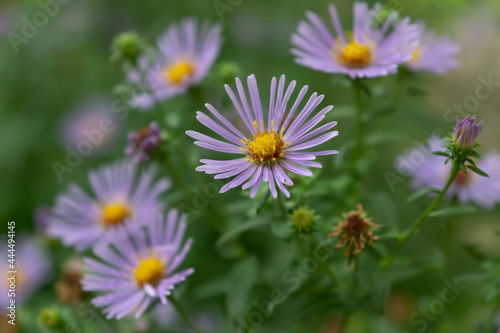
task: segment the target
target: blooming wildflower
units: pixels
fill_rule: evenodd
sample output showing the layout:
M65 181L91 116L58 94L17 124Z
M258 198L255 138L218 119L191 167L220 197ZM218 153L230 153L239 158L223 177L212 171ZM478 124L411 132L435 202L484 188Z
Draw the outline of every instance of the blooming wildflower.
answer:
M143 128L137 132L130 132L128 135L128 141L129 145L125 150L126 155L132 158L135 163L137 163L150 160L153 153L157 150L160 145L161 139L160 135L159 128L156 122L152 122L149 126Z
M82 251L92 246L107 232L114 227L133 221L139 221L150 214L154 214L163 208L163 204L159 203L158 196L170 187L170 183L167 179L154 180L157 170L156 166L151 166L139 173L133 162L118 162L98 169L89 173L89 181L96 198L92 198L76 185L70 184L66 193L61 194L57 199L49 227L48 233L53 236L62 238L65 245L70 246L74 245L78 251Z
M404 63L412 59L412 53L417 45L417 32L416 27L410 24L409 17L397 21L398 13L392 12L381 25L379 15L383 8L380 4L375 4L374 9L370 10L367 4L362 2L355 2L353 10L354 14L353 33L342 30L340 20L334 5L328 7L336 36L333 35L317 15L308 11L306 15L310 22L301 22L298 27L297 33L292 35L292 43L294 47L291 52L297 57L295 62L314 69L329 73L347 74L352 78L372 77L383 76L397 71L398 64Z
M75 150L89 152L88 154L99 152L103 152L110 148L115 141L120 128L118 119L111 109L111 104L108 100L95 99L84 102L78 106L60 121L59 128L60 128L61 144L65 147L69 146Z
M338 131L328 131L338 124L334 121L313 129L333 107L327 106L313 116L312 114L325 96L313 93L301 111L295 114L308 88L304 85L290 111L286 115L287 105L296 84L295 80L289 84L285 93L285 75L281 76L278 86L276 78L271 79L271 98L267 115L263 112L255 75L250 75L247 81L250 95L251 107L248 102L247 95L239 78L236 81L239 99L228 85L225 86L227 92L246 127L246 135L228 121L210 104L205 105L220 124L201 112L197 112L197 119L204 125L229 142L225 142L194 131L186 131L187 135L197 140L195 144L201 147L221 152L244 155L243 157L230 160L215 160L201 159L203 165L196 168L197 171L203 171L208 174L216 174L215 179L222 179L237 176L221 188L220 194L243 184L242 189L252 187L251 196L255 196L262 181L269 183L270 192L275 199L278 194L276 186L289 198L290 194L285 186L294 185L286 171L305 176L312 176L312 172L303 166L321 168L321 164L312 160L319 156L339 153L333 150L310 152L301 152L319 145L338 135ZM251 177L250 181L243 183Z
M313 230L314 226L314 211L306 207L302 207L293 211L293 217L292 215L293 224L293 228L299 232L309 233Z
M128 76L128 81L133 84L142 85L145 81L146 85L142 87L145 91L135 96L131 102L133 106L143 109L150 109L155 103L187 92L189 88L197 84L204 78L216 59L219 52L222 41L220 34L221 28L218 24L211 26L206 22L202 24L200 29L198 20L189 18L182 21L178 24L172 24L158 41L158 53L154 63L151 67L147 58L143 57L139 59L139 67L131 71ZM141 79L145 73L145 80Z
M436 74L444 74L451 69L458 67L459 63L455 58L459 52L459 46L453 43L444 37L436 37L434 33L430 31L425 31L425 24L420 22L415 24L417 28L419 39L418 45L413 52L413 57L406 65L409 70L414 71L427 71Z
M3 277L1 282L3 285L2 292L0 296L0 304L3 308L10 304L10 298L7 291L11 289L15 289L15 294L16 306L26 302L30 296L46 282L49 275L51 264L48 255L44 249L40 247L33 236L20 235L16 237L15 252L15 270L8 266L11 264L6 259L1 262L0 267ZM8 254L8 241L2 242L2 253ZM17 273L8 273L8 271L17 271ZM15 275L15 279L11 279L12 275Z
M444 196L447 198L457 197L459 203L473 202L480 206L490 209L494 209L495 203L500 202L500 155L491 151L481 159L477 161L477 167L489 174L489 178L483 177L473 172L465 173L461 170ZM397 160L397 166L400 172L412 175L412 188L416 190L427 188L433 188L442 189L450 176L451 167L450 163L445 165L446 157L438 155L430 154L434 151L444 151L445 140L435 137L431 137L428 141L428 151L422 151L421 147L412 149ZM420 162L417 164L410 164L412 160Z
M116 317L118 319L134 313L137 319L154 300L159 299L163 304L167 304L167 296L171 295L175 285L183 281L195 271L190 268L177 273L173 273L180 265L191 247L192 239L190 239L181 247L183 237L186 226L186 215L179 216L177 210L171 210L166 218L160 213L155 220L148 224L146 230L142 229L139 225L130 225L124 228L112 230L108 236L109 243L100 245L94 248L94 253L99 259L84 258L87 272L82 279L83 290L99 292L103 294L91 300L96 307L103 307L108 319Z
M362 205L358 204L357 207L357 211L349 212L344 220L338 224L335 231L328 236L331 237L335 236L339 238L337 245L338 249L345 247L347 244L347 250L345 253L346 256L355 255L361 252L367 243L372 246L374 245L374 241L378 239L378 237L373 235L371 228L377 227L377 225L372 223L364 214Z
M454 143L459 147L463 149L469 149L475 146L483 125L483 120L476 124L475 116L468 116L460 122L457 115L457 123L453 132L452 137Z
M83 275L83 262L79 257L75 257L65 264L62 279L55 283L55 289L58 295L59 295L59 299L62 303L77 302L81 301L83 298L83 290L82 292L80 281Z

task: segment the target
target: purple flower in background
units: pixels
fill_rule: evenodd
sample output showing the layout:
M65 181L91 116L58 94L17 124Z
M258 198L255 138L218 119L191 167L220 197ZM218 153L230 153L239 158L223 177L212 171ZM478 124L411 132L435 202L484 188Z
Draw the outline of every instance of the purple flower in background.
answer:
M342 28L336 8L333 4L328 7L331 20L335 31L334 36L317 15L308 11L306 15L310 22L301 22L298 27L297 33L292 35L293 53L297 57L295 62L314 69L329 73L347 74L352 78L372 77L383 76L397 71L397 66L412 59L412 53L417 45L418 32L415 26L410 24L409 18L397 20L399 15L395 12L389 15L383 22L379 22L383 7L377 3L371 11L367 4L362 2L354 2L354 20L352 33L345 32Z
M289 198L290 194L284 185L291 186L293 183L286 171L305 176L312 176L312 172L304 167L322 168L320 163L313 161L318 156L336 154L335 150L308 152L303 151L321 144L338 135L338 131L330 131L337 123L333 121L314 129L325 117L333 106L327 106L317 113L313 113L325 96L313 93L301 110L296 113L309 87L304 86L300 91L291 109L287 109L287 105L297 82L292 81L285 90L285 75L281 76L278 85L276 78L272 78L268 113L264 115L255 76L251 74L247 80L251 106L248 102L247 95L239 78L235 78L239 99L228 85L225 86L227 92L246 127L245 134L224 118L212 105L206 104L207 108L219 123L201 112L197 112L197 120L228 142L222 141L194 131L187 131L186 134L197 140L195 144L201 147L225 153L243 155L243 157L230 160L200 160L204 165L197 167L196 170L215 175L215 179L222 179L237 176L220 189L221 194L242 184L251 177L241 188L246 189L253 186L251 196L255 195L262 181L269 183L271 193L275 199L278 194L276 186Z
M158 200L159 196L170 187L170 183L167 179L154 180L158 169L153 165L139 173L133 162L120 162L102 167L89 173L89 181L96 198L88 195L75 184L70 184L67 191L56 198L56 204L53 211L48 231L50 235L61 238L66 246L75 246L78 251L82 251L94 245L105 234L115 227L132 222L139 222L151 215L155 214L163 209L163 205Z
M120 130L119 122L117 117L111 109L111 102L104 99L95 98L87 101L79 105L72 111L63 117L59 125L61 139L61 143L64 147L69 146L78 151L89 151L88 154L105 152L110 148L115 141Z
M430 31L425 31L425 24L420 22L415 24L419 35L419 43L413 53L413 59L409 61L406 65L411 71L427 71L436 74L444 74L454 68L458 67L459 63L456 58L460 50L459 46L453 43L445 37L436 37L434 33Z
M460 203L473 202L480 206L490 209L494 209L495 203L500 202L500 155L491 151L481 160L477 161L477 167L489 174L490 177L483 177L470 171L466 174L460 170L455 180L445 195L449 199L456 196ZM428 150L417 147L413 149L398 159L397 164L399 171L412 176L412 187L416 190L430 187L439 189L443 188L450 175L451 169L450 163L444 164L447 157L430 154L434 151L446 151L443 147L447 142L437 137L431 137L428 141Z
M109 319L116 317L118 319L134 313L136 318L140 316L154 300L159 299L163 304L167 304L167 296L171 295L175 285L183 281L195 271L191 268L175 273L176 269L181 265L191 246L192 239L188 240L185 245L181 246L186 226L186 215L179 216L177 210L171 210L166 218L160 213L153 222L147 224L147 229L143 230L137 224L110 231L107 238L109 243L100 245L94 248L94 252L99 260L84 258L87 272L82 279L83 290L103 293L92 300L93 304L98 307L104 307L103 311Z
M155 103L187 92L189 88L197 84L204 78L216 59L222 43L221 35L221 27L217 24L212 26L204 21L199 28L199 20L188 18L177 24L172 24L158 41L158 52L154 64L150 67L148 58L142 57L139 61L138 69L132 70L128 76L128 82L141 86L144 92L133 97L131 104L135 107L143 109L150 109Z
M131 157L134 162L137 163L144 161L148 161L151 159L151 155L159 148L161 140L159 128L156 122L152 122L149 126L143 128L137 132L130 132L128 135L128 141L129 145L126 147L125 152L127 156Z
M465 149L469 149L474 147L476 143L483 126L483 119L478 124L476 121L475 116L468 116L464 119L460 121L457 115L457 123L453 132L452 137L453 140L458 147Z
M15 282L15 295L16 305L22 304L38 289L47 281L51 266L49 258L47 254L42 247L40 247L34 237L25 235L16 236L15 253L15 270L9 267L10 263L7 261L7 257L1 262L0 267L4 277L1 283L7 288L3 289L0 298L0 304L2 308L9 305L10 299L7 291L10 287L11 281L9 281L10 274L6 273L9 271L17 271ZM2 242L2 253L9 254L8 241Z

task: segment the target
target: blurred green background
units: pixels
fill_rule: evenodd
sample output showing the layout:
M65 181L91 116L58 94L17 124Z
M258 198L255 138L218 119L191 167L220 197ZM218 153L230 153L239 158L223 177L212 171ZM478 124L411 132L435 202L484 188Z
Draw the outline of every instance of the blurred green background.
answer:
M124 79L120 66L109 62L109 51L113 37L123 31L136 30L152 45L169 24L187 15L222 22L224 42L219 60L235 62L241 66L244 76L254 73L265 88L271 77L285 73L288 78L326 95L323 105L332 104L340 109L353 101L351 90L333 81L332 76L296 65L290 52L290 37L308 9L326 18L326 8L330 1L254 0L232 1L236 4L219 16L213 1L161 1L97 0L61 2L56 14L15 52L9 37L10 31L20 35L24 25L23 17L31 18L42 9L37 1L17 0L0 2L0 171L1 182L0 201L0 215L4 222L15 219L18 231L33 230L33 211L39 205L52 205L54 198L70 180L83 185L89 168L121 158L126 144L126 132L146 125L151 117L134 111L120 125L116 139L108 150L85 157L81 164L59 182L51 164L55 161L63 163L67 153L60 129L64 118L86 102L98 98L113 98L112 89ZM394 159L416 142L423 142L437 127L449 132L454 125L445 112L474 93L480 82L477 78L493 76L493 81L500 81L500 2L495 0L412 0L381 3L399 3L401 15L424 20L429 28L461 45L460 67L444 76L421 74L411 85L425 90L427 94L404 94L389 127L406 134L406 138L379 146L376 152L375 163L366 182L362 197L374 199L367 204L376 222L403 230L425 206L425 202L406 207L405 200L410 193L408 180L391 191L384 177L386 171L395 172ZM387 317L404 327L408 317L420 303L433 298L441 288L442 276L428 272L426 277L419 276L396 285L389 299ZM479 244L487 254L499 255L498 238L500 211L498 207L494 212L485 211L456 219L456 244ZM480 301L481 285L471 285L461 298L442 314L439 332L471 332L475 324L490 312ZM493 149L500 150L500 89L482 102L474 113L484 121L482 154ZM424 260L439 260L434 257L436 244L440 244L445 231L442 224L430 221L405 250ZM351 326L362 332L392 332L385 320L360 313ZM335 118L335 109L329 117L339 121L336 148L353 139L354 121L348 118ZM476 270L479 266L464 252L457 249L454 264L455 271ZM351 21L352 1L334 1L345 26ZM380 201L389 202L394 211L389 211L386 205L377 205ZM185 117L194 117L194 112L203 108L201 104ZM379 81L391 87L391 77ZM336 332L333 328L325 328L325 332ZM334 157L324 162L333 164Z

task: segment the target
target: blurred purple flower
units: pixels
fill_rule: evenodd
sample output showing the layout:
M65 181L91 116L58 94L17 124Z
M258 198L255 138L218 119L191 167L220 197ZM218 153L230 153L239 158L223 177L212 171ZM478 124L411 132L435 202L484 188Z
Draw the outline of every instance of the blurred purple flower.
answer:
M220 25L216 24L211 26L208 22L203 22L200 28L198 19L188 18L183 20L178 24L172 24L158 41L158 52L154 63L151 67L146 56L139 59L139 68L131 70L127 79L130 83L140 86L144 91L132 98L131 104L141 109L150 109L158 102L187 92L189 88L199 83L204 78L216 59L222 43Z
M132 158L135 163L139 163L143 161L148 161L151 159L151 155L159 148L161 140L159 128L156 122L152 122L149 126L143 128L137 132L130 132L128 135L128 145L125 150L126 155Z
M458 67L459 63L456 59L456 57L460 51L459 45L453 43L444 37L436 37L434 33L430 31L425 31L425 24L421 22L415 24L418 30L419 36L419 43L413 53L413 59L406 64L411 71L427 71L436 74L444 74L454 68Z
M454 182L446 193L446 197L450 199L456 195L460 203L473 202L480 206L490 209L494 209L495 203L500 202L500 155L491 151L482 159L477 162L477 167L489 174L489 178L478 175L471 171L466 174L460 171ZM443 147L447 142L437 137L431 137L428 141L428 151L423 151L421 147L416 147L397 159L397 167L401 173L410 174L412 177L412 185L413 189L418 190L431 187L432 188L442 189L449 177L451 169L450 163L444 164L446 157L430 154L434 151L446 151ZM419 160L418 164L410 165L412 160Z
M237 187L251 177L253 178L241 187L245 189L253 186L251 197L255 195L262 181L269 183L271 193L275 199L278 194L276 186L289 198L290 194L284 185L290 186L294 184L286 172L286 170L299 175L312 177L312 172L304 167L322 168L320 163L313 161L318 156L337 154L335 150L312 152L300 152L317 146L338 135L338 131L328 131L338 124L334 121L314 129L325 117L333 106L327 106L313 116L311 116L325 96L313 93L301 111L294 115L307 91L307 85L302 88L290 111L286 114L288 102L297 82L292 81L285 90L285 75L281 76L278 85L275 77L271 81L271 98L268 113L264 115L255 76L251 74L247 80L252 108L248 103L247 96L240 79L236 78L239 100L227 84L225 88L235 107L246 126L246 135L241 132L225 118L210 104L205 105L220 124L201 112L197 112L197 119L204 125L229 142L222 141L194 131L187 131L186 134L195 139L195 144L201 147L216 151L234 154L244 154L241 158L230 160L200 160L204 165L197 167L196 170L215 175L215 180L238 176L221 188L220 194Z
M29 299L28 298L48 280L51 264L47 253L38 243L34 237L20 234L15 239L15 267L13 270L6 258L0 265L1 272L5 275L2 283L7 288L2 290L0 297L0 304L3 308L8 305L11 299L8 295L7 290L11 287L8 278L12 275L6 272L11 271L17 271L15 282L15 297L16 305L20 305ZM8 254L8 241L2 242L2 253Z
M297 57L295 62L314 69L329 73L347 74L352 78L375 77L397 72L397 66L412 59L412 53L417 45L418 32L415 26L411 24L408 17L397 22L398 15L395 11L387 17L384 22L377 22L383 8L378 2L371 11L365 2L355 2L353 10L354 16L352 34L343 31L335 5L328 5L329 13L335 32L334 36L317 15L308 11L306 15L310 22L301 22L296 33L292 35L293 53Z
M92 147L92 153L102 153L108 150L114 143L120 131L120 124L117 117L111 110L111 103L104 99L95 98L87 101L81 104L68 114L63 117L59 125L60 129L62 144L64 146L68 145L74 149L78 149L79 146L85 144Z
M469 149L474 147L479 137L483 124L483 120L476 124L475 116L468 116L462 120L459 120L458 116L456 117L457 123L453 132L452 137L457 146L464 149Z
M82 279L83 290L99 292L103 294L91 300L96 307L103 307L108 319L115 318L119 319L125 316L135 313L137 319L153 301L159 299L162 304L167 304L167 296L171 295L175 285L183 281L195 271L190 268L177 273L173 273L182 263L192 244L192 239L188 240L185 245L181 246L186 226L186 215L179 216L177 210L171 210L166 218L161 214L147 224L147 230L143 230L137 224L110 231L107 238L108 244L101 244L93 249L99 260L84 258L87 272Z
M96 244L106 233L120 225L138 222L162 210L164 205L159 202L159 196L170 187L170 182L166 179L154 180L158 169L153 165L139 173L133 162L120 162L107 165L89 173L89 181L96 198L89 197L81 188L74 184L69 184L67 192L58 196L48 230L49 235L61 238L66 246L75 246L77 251L82 251Z

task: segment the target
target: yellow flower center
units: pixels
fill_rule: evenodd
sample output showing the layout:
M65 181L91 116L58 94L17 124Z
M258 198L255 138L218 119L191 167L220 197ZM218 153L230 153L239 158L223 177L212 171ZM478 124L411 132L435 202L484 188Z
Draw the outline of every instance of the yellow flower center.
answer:
M151 257L142 260L134 272L135 278L138 284L142 286L147 283L152 285L156 286L162 278L165 270L165 268L161 262L157 258Z
M247 145L248 149L246 151L251 162L262 163L268 163L275 162L278 158L282 157L284 152L284 148L287 144L282 139L282 134L278 135L273 130L270 132L265 131L261 133L258 129L257 132L258 132L257 136L252 135L253 140L251 141L247 140L243 142Z
M102 211L102 220L105 226L115 225L123 223L125 219L131 215L131 209L127 205L116 203L111 203L103 206Z
M371 51L366 45L360 44L355 41L351 41L345 46L341 47L341 52L338 56L338 60L341 65L348 67L355 68L359 68L364 67L370 63L372 59Z
M194 73L194 67L192 63L184 60L181 60L174 64L170 66L166 66L163 71L163 76L167 82L174 84L180 84L185 76L192 76Z
M417 61L419 59L420 55L421 52L419 48L417 48L412 54L412 60L411 58L410 63L413 62Z

